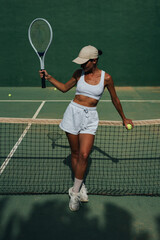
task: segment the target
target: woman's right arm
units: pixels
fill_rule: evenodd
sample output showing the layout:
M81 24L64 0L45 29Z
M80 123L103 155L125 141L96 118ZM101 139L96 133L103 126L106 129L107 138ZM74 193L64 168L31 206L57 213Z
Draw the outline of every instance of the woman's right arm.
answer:
M46 70L43 70L39 71L40 75L41 79L45 73L45 79L52 83L57 89L64 93L68 91L76 85L77 81L79 78L81 74L80 73L81 70L77 70L73 75L72 77L68 82L64 83L60 82L50 75L48 74Z

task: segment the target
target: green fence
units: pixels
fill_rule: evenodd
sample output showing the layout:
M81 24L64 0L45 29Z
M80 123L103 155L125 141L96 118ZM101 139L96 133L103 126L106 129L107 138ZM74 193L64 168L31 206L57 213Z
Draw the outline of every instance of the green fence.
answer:
M63 82L68 81L77 67L76 64L72 63L72 59L76 57L79 51L83 46L91 44L102 50L103 54L99 62L99 67L112 75L116 86L160 86L159 75L159 66L160 46L159 42L160 36L160 29L159 25L160 17L160 1L156 0L100 0L102 1L94 0L29 0L25 1L19 0L1 0L1 9L0 18L1 22L0 29L0 46L1 48L0 55L1 77L0 86L40 86L40 82L38 73L39 67L39 61L28 41L28 27L33 19L39 17L46 18L52 26L53 30L53 42L46 56L46 69L59 80Z

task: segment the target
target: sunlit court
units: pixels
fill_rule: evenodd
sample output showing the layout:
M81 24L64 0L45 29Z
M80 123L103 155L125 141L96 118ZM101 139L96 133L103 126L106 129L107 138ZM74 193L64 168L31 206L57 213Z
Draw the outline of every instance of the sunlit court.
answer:
M89 1L46 1L22 2L18 0L14 2L9 1L3 1L1 15L3 24L0 29L1 54L0 111L0 239L4 240L13 239L70 239L149 240L158 240L160 236L160 93L159 62L160 49L159 45L160 31L159 26L160 2L148 0L144 3L135 1ZM93 125L97 120L95 115L97 110L99 120L93 143L89 152L83 178L78 177L82 172L72 165L75 157L72 144L67 133L79 137L79 152L77 166L85 167L81 159L82 151L88 149L88 135L93 135ZM71 112L66 132L60 125L64 120L66 109L73 103L78 103L74 121L81 117L80 111L84 113L81 122L81 130L76 134L72 123ZM101 81L104 81L104 90L99 98L95 95ZM82 201L82 187L84 183L87 199ZM80 89L78 83L83 80L85 87L83 92L79 93ZM88 46L84 56L80 51L84 46ZM96 47L98 56L92 50L92 46ZM89 117L93 120L90 127L88 123ZM77 61L86 60L82 64L73 61ZM76 192L78 181L80 186ZM104 79L101 78L104 70ZM94 89L91 93L88 89Z

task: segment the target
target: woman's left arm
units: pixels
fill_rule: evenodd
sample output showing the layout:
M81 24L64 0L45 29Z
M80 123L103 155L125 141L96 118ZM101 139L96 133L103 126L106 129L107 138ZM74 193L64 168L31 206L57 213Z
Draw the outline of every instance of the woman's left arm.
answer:
M132 126L133 127L134 127L133 123L131 119L127 119L124 114L122 106L116 92L114 85L114 83L111 76L108 74L106 74L105 77L105 85L107 88L110 94L112 100L112 104L113 103L115 107L122 119L123 123L127 129L127 124L131 124Z

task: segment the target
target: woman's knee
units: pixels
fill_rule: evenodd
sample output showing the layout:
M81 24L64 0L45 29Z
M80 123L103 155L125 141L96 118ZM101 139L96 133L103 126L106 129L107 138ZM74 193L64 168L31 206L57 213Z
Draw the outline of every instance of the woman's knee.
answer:
M88 157L89 154L85 151L82 152L81 151L79 157L80 155L80 159L84 160L82 161L87 161Z

